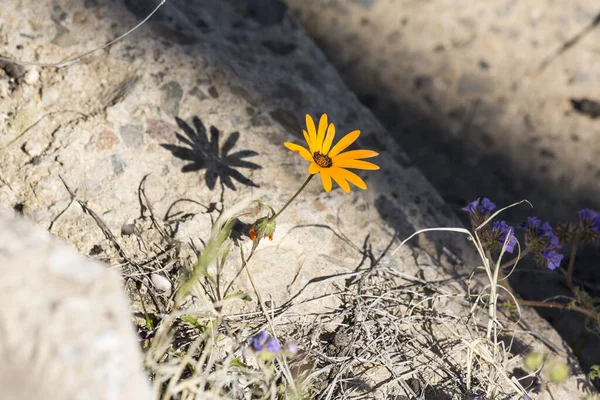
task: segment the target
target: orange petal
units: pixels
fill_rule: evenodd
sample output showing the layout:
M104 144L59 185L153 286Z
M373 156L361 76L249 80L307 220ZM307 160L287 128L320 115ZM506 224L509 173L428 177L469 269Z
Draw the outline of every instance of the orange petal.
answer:
M353 150L337 155L336 159L342 160L357 159L369 158L374 157L380 155L377 152L369 150Z
M337 158L333 160L333 164L335 167L346 168L356 169L369 170L378 170L381 168L377 165L366 161L358 160L345 160L339 161Z
M326 192L330 192L332 187L332 180L330 175L328 169L322 169L321 172L321 177L323 186Z
M317 135L316 131L315 124L312 118L309 114L306 114L306 123L308 134L310 141L310 142L309 146L311 150L311 153L314 153L314 151L317 151L316 146L316 139Z
M360 130L355 130L345 135L332 149L328 154L329 157L335 157L341 152L353 143L358 138L360 134Z
M328 123L328 119L327 114L323 114L320 119L316 138L315 146L315 150L321 152L322 147L324 138L325 138L325 133L327 129Z
M332 168L332 174L335 178L336 175L342 178L347 180L356 186L362 189L366 189L367 187L364 181L357 175L352 172L342 168Z
M306 160L312 162L314 161L311 155L307 149L299 145L290 142L286 142L285 141L284 146L293 151L298 153Z
M344 178L340 172L342 170L338 168L332 168L330 169L332 178L336 181L336 183L347 193L351 192L350 191L350 187L348 183Z
M309 166L308 172L312 175L317 173L322 169L314 162L312 162Z
M326 136L324 140L321 152L323 154L327 154L329 151L331 147L332 142L335 136L335 127L333 123L331 123L328 128Z
M311 154L314 154L314 145L310 139L310 138L306 130L303 130L303 134L306 142L307 142Z

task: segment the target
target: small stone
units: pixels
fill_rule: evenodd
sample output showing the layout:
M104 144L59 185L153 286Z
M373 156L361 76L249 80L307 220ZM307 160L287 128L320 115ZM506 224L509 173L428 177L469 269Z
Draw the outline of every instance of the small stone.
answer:
M45 108L55 103L58 99L60 95L60 93L58 89L54 87L43 87L42 90L42 104Z
M125 236L129 236L135 233L135 225L133 219L129 219L126 223L122 225L121 230L121 234Z
M60 25L57 25L57 34L53 39L51 43L56 45L60 47L69 47L77 44L77 40L73 37L68 29Z
M133 148L138 148L142 146L144 142L143 137L143 127L140 125L125 125L119 128L119 132L126 146Z
M218 98L219 96L219 94L216 88L217 87L211 86L208 90L209 95L213 98Z
M146 128L146 135L159 142L160 143L164 143L177 144L178 142L175 134L179 131L178 127L168 122L162 120L154 119L150 119L146 121L147 130Z
M39 141L29 141L25 143L24 143L21 148L25 153L31 157L39 157L44 151L46 144L42 143Z
M37 68L32 68L25 74L24 79L25 83L29 85L33 85L37 83L39 81L40 75L39 70L38 72Z
M98 151L107 150L112 148L119 140L115 133L109 130L105 130L101 132L96 141L96 146Z
M166 292L171 290L171 283L168 279L163 276L156 274L151 274L151 280L156 289L162 292Z
M3 80L0 80L0 98L9 98L10 96L11 91L10 90L10 85L8 80L5 79L1 79Z
M172 116L178 116L179 112L180 103L183 95L183 90L181 86L178 82L174 81L170 81L164 85L161 89L162 93L161 100L161 106L165 113Z
M196 86L189 92L189 94L196 97L199 101L203 101L209 99L209 98L201 89Z
M124 159L119 155L116 154L111 157L112 167L113 165L113 171L118 175L122 174L127 166L127 165Z

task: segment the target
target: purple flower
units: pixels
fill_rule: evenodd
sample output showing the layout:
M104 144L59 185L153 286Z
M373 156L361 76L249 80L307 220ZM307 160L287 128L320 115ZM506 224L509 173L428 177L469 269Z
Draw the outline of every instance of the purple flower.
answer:
M492 212L497 206L487 198L478 198L471 202L466 206L462 210L473 214L479 212L482 214L488 214Z
M517 243L517 239L514 235L514 228L510 226L504 221L495 221L492 226L492 231L496 236L499 246L502 248L508 236L508 241L506 247L506 252L512 253Z
M292 354L296 354L298 351L298 346L299 345L291 343L293 344L288 344L286 347L286 351Z
M537 217L527 217L527 221L526 226L529 226L529 229L538 229L542 224L542 220Z
M553 229L548 222L545 222L539 230L540 236L547 238L550 246L556 249L560 249L562 247L560 246L558 237L554 234Z
M281 350L281 346L278 341L275 337L270 337L267 341L264 348L272 353L278 354Z
M260 332L250 339L249 342L250 346L256 351L261 351L264 347L270 337L269 333L265 331L260 331Z
M252 349L258 352L261 351L268 351L272 353L278 354L281 350L281 346L276 338L272 336L266 331L261 331L258 333L249 340L249 344Z
M554 270L559 267L562 260L564 256L561 254L556 252L551 248L547 248L541 252L541 260L550 270Z
M536 217L528 217L526 222L520 225L523 228L527 228L526 239L526 243L529 245L544 247L550 247L556 249L561 248L558 237L554 233L553 229L549 223L547 222L542 223L540 219ZM540 241L540 238L548 239L545 241Z
M596 232L600 233L600 214L594 210L588 209L581 209L578 214L580 219L583 224L589 226Z

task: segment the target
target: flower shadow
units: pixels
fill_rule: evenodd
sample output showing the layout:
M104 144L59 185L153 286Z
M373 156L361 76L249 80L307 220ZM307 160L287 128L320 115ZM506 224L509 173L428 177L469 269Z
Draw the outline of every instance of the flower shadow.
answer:
M256 156L257 152L250 150L242 150L230 154L240 137L240 133L236 131L229 135L221 147L219 143L219 130L213 126L209 127L210 138L207 134L206 127L197 116L192 119L193 127L181 119L176 117L176 122L186 136L176 133L176 137L184 146L168 144L161 144L161 146L169 151L176 157L191 162L182 168L182 172L191 172L206 169L205 181L210 191L214 189L219 178L221 184L235 191L234 180L246 186L258 187L258 185L238 171L237 168L245 168L253 170L262 169L261 165L245 160L245 158Z

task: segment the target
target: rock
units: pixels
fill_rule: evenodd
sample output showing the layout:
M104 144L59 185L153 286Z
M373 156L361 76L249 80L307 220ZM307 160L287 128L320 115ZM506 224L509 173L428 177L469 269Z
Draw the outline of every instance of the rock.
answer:
M183 95L183 90L180 84L174 81L170 81L161 88L162 92L161 99L161 106L164 110L164 112L171 116L177 116L179 112L180 103Z
M45 107L51 106L51 105L55 104L58 99L59 99L60 93L55 87L49 86L51 87L44 87L42 90L42 105Z
M34 85L39 81L40 75L39 70L38 72L37 68L33 68L28 71L27 72L24 77L24 81L29 85Z
M152 274L151 277L152 284L160 291L163 292L167 292L171 290L172 286L170 281L163 276L162 276L158 274Z
M60 47L64 47L64 48L73 46L78 43L77 39L71 34L70 30L63 26L57 23L57 32L55 37L53 38L52 43Z
M127 298L122 287L122 281L114 270L77 254L75 250L54 238L42 228L33 226L3 208L0 212L0 262L3 277L0 281L0 302L6 306L0 308L3 344L0 348L0 357L11 362L0 364L0 382L3 398L14 399L54 398L59 399L74 398L147 399L151 397L150 385L141 367L141 355L137 338L132 329Z
M116 154L111 157L111 160L114 173L118 175L122 174L125 170L127 166L127 164L123 158L120 155Z
M144 142L143 135L143 127L140 125L135 125L131 124L120 127L119 132L126 146L133 148L138 148L142 146Z

